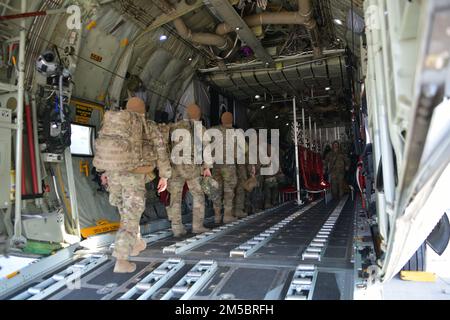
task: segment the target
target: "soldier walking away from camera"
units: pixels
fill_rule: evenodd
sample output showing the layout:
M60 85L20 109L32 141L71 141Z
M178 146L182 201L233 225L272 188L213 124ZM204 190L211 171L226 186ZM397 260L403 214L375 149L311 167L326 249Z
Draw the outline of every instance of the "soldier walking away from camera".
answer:
M215 163L213 170L213 177L219 184L219 192L220 196L214 201L213 201L215 217L215 223L220 224L222 220L221 210L224 209L223 223L227 224L236 221L237 219L233 214L233 203L235 195L235 188L237 183L236 160L231 164L227 164L226 153L226 148L227 144L226 137L227 137L226 132L229 129L233 129L233 115L229 112L225 112L221 118L222 125L213 128L222 131L224 156L223 159L224 164ZM235 151L235 160L237 156Z
M244 218L248 216L245 206L245 202L251 192L257 183L256 176L256 166L251 164L249 160L248 144L246 141L246 160L245 164L236 164L237 179L237 183L235 191L234 208L234 216L238 218Z
M105 114L104 121L95 145L96 153L93 164L100 170L105 170L102 183L107 183L107 190L110 194L109 199L110 203L118 208L121 217L120 226L116 236L114 251L112 255L117 259L114 270L117 273L130 273L135 271L136 265L128 261L129 256L136 256L145 249L146 243L140 236L140 220L145 208L145 185L154 175L155 164L159 168L161 176L158 186L158 192L163 192L167 187L167 180L171 174L168 157L161 135L153 126L149 127L145 121L145 102L138 98L132 98L127 102L126 110L117 112L109 111Z
M264 183L263 187L264 193L264 207L265 209L269 209L276 205L278 200L279 195L278 192L278 186L277 175L272 175L268 176L264 176Z
M201 164L195 164L193 151L190 155L178 154L172 154L172 176L167 187L170 194L170 206L168 209L168 215L171 222L172 230L176 238L185 235L186 231L182 222L182 194L184 185L186 182L193 199L193 221L192 232L196 234L203 233L210 230L203 226L205 214L205 196L202 190L201 183L202 174L205 177L211 176L210 170L211 166L204 162ZM194 148L194 122L201 120L201 111L199 105L193 104L187 107L187 115L188 119L180 121L171 126L170 133L170 138L175 130L180 129L185 129L190 133L190 137L182 137L191 139L191 143L192 151ZM190 164L182 163L181 157L186 160L190 159ZM172 141L172 150L179 142ZM202 126L202 136L206 129ZM207 143L202 141L204 146Z

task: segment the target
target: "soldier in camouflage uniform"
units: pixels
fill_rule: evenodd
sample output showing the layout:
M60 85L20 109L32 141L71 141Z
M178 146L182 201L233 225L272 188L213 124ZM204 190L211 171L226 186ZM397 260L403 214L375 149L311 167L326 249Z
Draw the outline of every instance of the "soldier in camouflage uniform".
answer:
M222 125L213 128L222 131L224 156L223 158L224 164L214 164L213 173L213 177L219 184L219 188L221 195L217 200L213 201L215 217L215 223L220 224L222 220L221 209L222 211L222 204L224 209L223 223L230 223L235 221L238 219L233 216L233 204L235 193L235 189L237 182L236 164L226 164L226 133L227 129L233 129L233 115L229 112L225 112L221 118Z
M277 174L261 176L261 180L260 181L263 189L264 197L264 209L272 208L274 204L278 203L278 189ZM267 155L270 156L271 154L271 145L267 143ZM260 167L259 171L261 171L261 168L269 168L271 164L264 165L260 163ZM262 147L266 144L262 143L261 146Z
M273 175L269 176L264 176L264 183L263 187L264 191L264 195L265 203L264 208L267 209L272 208L278 201L278 184L277 180L276 175Z
M168 190L170 194L170 206L167 211L175 238L187 234L182 222L182 213L181 208L183 187L186 182L193 197L193 223L192 232L196 234L205 232L210 230L204 227L205 203L205 196L201 187L201 176L211 176L210 170L211 166L206 163L201 164L195 164L192 152L190 155L180 155L186 157L190 157L192 164L175 164L172 162L173 173L168 186ZM201 117L201 111L197 104L193 104L187 107L188 120L183 120L178 122L171 126L170 135L177 129L187 129L191 134L191 147L194 148L194 121L200 121ZM202 135L206 129L202 127ZM172 154L172 157L177 157L177 154ZM203 144L206 145L206 140Z
M167 187L167 181L171 175L171 171L169 157L161 135L157 127L154 123L150 122L145 123L143 118L143 125L146 126L144 132L144 155L153 157L155 161L154 165L138 168L132 171L122 172L118 172L110 171L105 173L108 180L109 199L111 204L118 207L121 218L120 227L116 235L115 246L114 251L112 255L117 259L114 271L120 273L134 272L136 268L135 264L128 261L128 256L135 256L145 249L146 245L145 241L140 237L140 230L139 223L145 208L145 184L154 178L154 170L157 166L161 178L158 185L158 192L163 192ZM133 98L128 101L127 108L128 111L139 113L144 119L145 115L145 102L138 98Z
M279 192L280 186L285 184L285 176L280 168L278 172L274 175L270 176L264 176L264 191L265 205L265 209L271 208L275 205L278 205L280 200Z
M234 208L234 216L238 218L242 218L247 217L248 213L245 210L245 199L249 196L249 192L245 190L244 185L247 180L251 177L255 177L256 173L256 166L249 164L249 157L246 151L246 164L236 164L237 179L237 183L235 191ZM248 152L248 142L246 143L246 147Z
M170 136L170 125L163 123L159 123L158 126L160 132L161 132L163 139L169 153L170 149L169 146Z
M332 145L332 151L327 154L324 161L324 165L328 168L330 182L331 184L332 194L334 199L338 200L342 197L345 192L346 187L345 180L345 171L349 169L350 162L347 156L341 151L339 142L335 141Z
M247 216L247 213L244 211L245 207L245 201L247 193L242 185L246 182L249 177L247 167L246 165L236 165L237 175L237 183L235 191L234 208L234 216L238 218L242 218Z

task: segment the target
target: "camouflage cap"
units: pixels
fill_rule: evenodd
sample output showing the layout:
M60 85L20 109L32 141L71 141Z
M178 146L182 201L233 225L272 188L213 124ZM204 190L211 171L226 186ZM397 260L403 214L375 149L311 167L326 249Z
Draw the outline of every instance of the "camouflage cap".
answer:
M219 189L219 185L217 181L211 177L203 177L201 180L201 187L203 192L207 195L210 200L214 201L218 199L219 199L220 195Z

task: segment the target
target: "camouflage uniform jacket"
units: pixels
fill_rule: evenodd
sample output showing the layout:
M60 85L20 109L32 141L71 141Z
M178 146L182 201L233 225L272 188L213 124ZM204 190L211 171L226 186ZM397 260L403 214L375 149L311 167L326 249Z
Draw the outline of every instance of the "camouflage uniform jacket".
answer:
M166 144L157 124L154 121L148 120L146 122L146 128L147 140L144 141L144 145L146 145L148 149L147 156L154 158L156 162L156 166L159 172L159 176L162 178L169 179L172 173L169 155Z
M348 158L344 153L331 151L327 155L324 160L325 164L325 166L329 168L328 169L330 174L345 174L345 170L350 164L350 162Z
M200 176L203 170L212 168L212 164L209 164L202 160L202 164L195 164L194 159L194 121L188 120L183 120L176 123L170 125L170 132L169 137L170 151L172 151L176 145L182 142L172 141L172 134L175 130L180 129L184 129L190 132L191 146L190 155L186 155L182 154L180 155L175 153L171 155L171 161L173 170L181 176L187 179L191 179ZM173 159L180 160L179 157L181 156L185 156L190 159L191 163L189 164L182 163L180 164L175 164ZM203 149L209 141L205 139L204 135L206 128L202 126L202 143Z
M227 134L226 136L227 129L234 130L238 131L242 129L227 128L222 125L218 125L211 128L212 129L214 129L218 130L222 133L223 139L223 164L214 164L214 166L228 165L227 164L227 154L226 150L227 144ZM234 149L233 156L234 154L233 165L238 165L238 151L242 151L238 148L240 147L237 143L235 138L234 141L234 146L233 144ZM248 164L248 156L249 148L247 142L245 142L245 150L241 150L246 154L244 154L245 164ZM249 171L250 170L251 166L248 166Z

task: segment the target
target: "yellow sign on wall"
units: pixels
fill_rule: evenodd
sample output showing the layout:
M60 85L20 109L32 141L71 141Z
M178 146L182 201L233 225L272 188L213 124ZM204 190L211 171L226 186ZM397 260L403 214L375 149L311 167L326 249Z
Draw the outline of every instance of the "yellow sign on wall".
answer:
M75 107L75 122L81 124L89 124L89 122L92 116L92 111L96 110L100 111L100 116L102 119L104 111L104 107L101 105L93 103L81 101L82 100L72 99L71 101L71 105Z
M91 107L76 105L76 111L75 122L82 124L88 124L90 119L92 115L93 108Z

